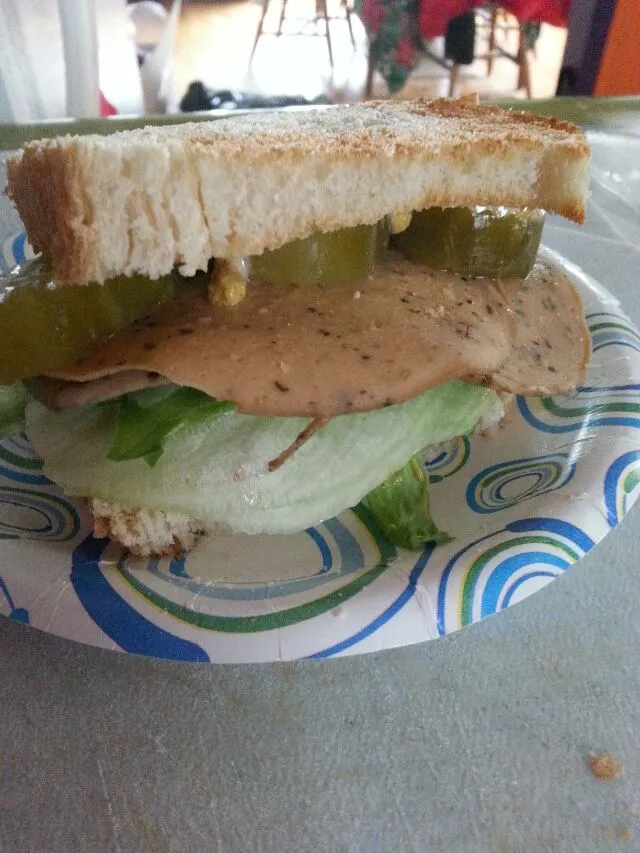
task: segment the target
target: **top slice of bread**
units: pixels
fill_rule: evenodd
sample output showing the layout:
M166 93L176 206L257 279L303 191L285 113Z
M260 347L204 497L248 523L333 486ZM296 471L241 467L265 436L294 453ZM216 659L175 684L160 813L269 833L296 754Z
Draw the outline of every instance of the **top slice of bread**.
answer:
M312 111L263 113L229 119L120 132L110 136L70 136L30 143L8 163L8 194L16 204L34 249L50 255L54 279L61 283L84 283L139 272L156 278L180 264L188 274L205 268L209 259L257 254L314 232L373 223L391 212L406 212L432 206L499 205L546 209L582 223L588 182L589 146L577 127L565 122L457 100L374 102Z

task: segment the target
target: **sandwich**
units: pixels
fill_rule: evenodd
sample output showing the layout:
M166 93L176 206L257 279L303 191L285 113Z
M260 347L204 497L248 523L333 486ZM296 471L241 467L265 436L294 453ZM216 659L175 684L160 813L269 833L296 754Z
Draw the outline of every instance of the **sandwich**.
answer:
M203 533L286 534L299 532L364 501L385 537L406 548L445 538L431 517L423 448L499 423L514 394L553 396L578 387L589 363L590 341L579 296L563 272L537 257L545 211L584 221L590 150L580 130L569 123L461 100L375 102L295 113L280 112L92 136L72 136L30 143L8 162L8 194L16 205L37 258L7 276L0 301L0 422L6 431L24 429L48 476L68 494L88 501L96 536L109 536L137 556L172 555L187 551Z

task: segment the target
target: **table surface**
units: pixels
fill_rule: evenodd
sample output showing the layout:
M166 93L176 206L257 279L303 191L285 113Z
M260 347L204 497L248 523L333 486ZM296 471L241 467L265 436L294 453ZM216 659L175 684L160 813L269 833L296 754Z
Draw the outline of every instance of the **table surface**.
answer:
M640 516L638 506L604 542L556 582L510 610L448 637L410 648L332 661L242 666L188 665L142 659L83 647L0 618L0 851L65 851L265 853L414 853L593 853L640 850L640 688L637 549ZM590 253L588 271L618 295L633 320L640 324L640 307L634 294L640 251L615 229L608 233L593 203L585 232L552 222L547 242L579 263L597 238L611 251ZM588 126L640 135L640 100L590 102L577 100L526 105L580 120ZM622 776L614 782L598 781L590 772L589 755L607 753L624 764ZM0 128L0 147L7 148L43 128Z

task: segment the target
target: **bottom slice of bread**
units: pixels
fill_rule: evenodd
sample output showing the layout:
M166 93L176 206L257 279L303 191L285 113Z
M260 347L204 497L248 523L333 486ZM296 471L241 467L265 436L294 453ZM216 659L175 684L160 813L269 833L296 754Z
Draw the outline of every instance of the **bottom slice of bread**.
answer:
M205 532L203 525L196 519L185 514L146 508L128 509L117 504L93 498L90 502L90 510L93 521L93 534L98 538L108 537L125 547L132 555L140 557L163 556L175 557L190 550L194 545L198 537Z

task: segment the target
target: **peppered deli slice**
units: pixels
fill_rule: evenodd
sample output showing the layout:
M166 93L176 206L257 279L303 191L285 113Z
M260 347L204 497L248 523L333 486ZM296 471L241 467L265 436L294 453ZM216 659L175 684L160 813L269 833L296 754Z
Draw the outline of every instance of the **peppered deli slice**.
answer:
M516 317L516 339L509 357L488 379L488 384L495 389L513 393L546 396L565 393L576 387L584 377L591 356L591 340L580 297L570 280L558 269L549 264L539 263L521 284L512 302L512 308Z
M114 336L81 362L49 374L73 384L56 385L64 393L65 405L82 402L89 389L79 385L119 374L125 383L133 371L141 371L202 390L217 399L232 401L240 412L268 416L331 417L405 401L455 377L491 384L491 377L509 362L502 384L517 385L520 379L525 394L532 379L528 356L511 365L517 346L519 324L535 323L543 314L536 306L536 283L542 274L538 266L531 275L532 305L526 302L519 315L510 307L522 283L517 280L464 280L454 274L433 271L391 254L369 279L329 286L276 286L251 283L246 298L235 307L212 306L202 292L192 289L151 316ZM560 313L544 312L545 323L557 323L559 318L584 326L581 310L576 309L573 287L567 279L561 284ZM581 379L577 358L566 372L559 364L556 377L568 390Z
M391 254L372 277L330 286L275 286L252 282L243 301L233 307L211 305L203 292L190 289L183 296L98 346L88 359L50 374L59 379L86 381L125 371L146 371L163 376L175 383L195 387L219 399L232 401L241 412L270 416L333 416L401 402L443 382L472 373L488 374L506 358L515 339L515 318L509 307L519 282L464 281L453 274L434 272Z

